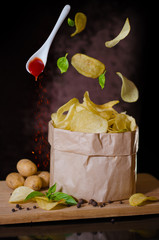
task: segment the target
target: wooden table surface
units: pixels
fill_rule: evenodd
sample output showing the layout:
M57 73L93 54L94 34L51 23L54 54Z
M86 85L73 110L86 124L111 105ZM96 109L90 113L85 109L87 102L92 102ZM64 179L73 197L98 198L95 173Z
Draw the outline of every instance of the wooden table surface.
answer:
M66 207L62 209L47 211L43 210L39 208L33 209L34 203L28 203L22 204L23 209L12 213L12 208L15 208L15 204L8 203L9 198L12 191L14 191L8 188L5 181L1 181L0 184L0 224L9 224L22 223L39 222L58 221L80 219L105 218L110 217L131 216L144 215L155 214L159 214L159 202L155 202L139 207L133 207L129 205L128 200L124 200L122 204L118 201L108 204L103 208L99 207L94 207L91 205L85 204L80 208L75 207L77 206ZM137 188L137 192L146 193L144 194L154 196L159 198L159 180L148 174L138 174ZM31 210L27 210L28 207Z

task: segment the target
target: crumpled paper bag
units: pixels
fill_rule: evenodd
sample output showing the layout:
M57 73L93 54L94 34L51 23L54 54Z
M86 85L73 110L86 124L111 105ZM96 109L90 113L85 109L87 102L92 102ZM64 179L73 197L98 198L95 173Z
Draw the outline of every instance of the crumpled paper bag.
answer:
M135 191L137 172L136 174L138 143L139 135L139 131L138 127L135 131L120 133L91 133L73 132L66 130L54 128L51 121L49 123L49 130L48 139L51 146L50 157L50 187L56 182L59 191L60 188L64 192L78 199L82 198L86 200L94 199L99 202L120 200L129 198Z

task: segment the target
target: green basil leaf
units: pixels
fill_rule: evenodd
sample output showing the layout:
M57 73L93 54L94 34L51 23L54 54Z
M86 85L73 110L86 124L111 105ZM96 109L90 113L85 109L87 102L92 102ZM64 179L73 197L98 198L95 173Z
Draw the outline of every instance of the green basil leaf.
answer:
M26 201L38 196L45 196L45 194L41 192L37 191L34 191L30 193L25 199L25 201Z
M53 186L48 189L48 192L46 192L46 197L50 198L50 197L56 190L56 182Z
M69 26L74 27L75 26L75 22L71 19L69 17L67 21Z
M77 203L73 197L65 193L61 192L55 192L51 197L51 199L55 201L60 201L58 200L64 199L66 202L66 204L71 205L76 205Z
M62 73L67 72L69 65L69 61L68 63L67 57L68 53L65 53L67 54L63 57L60 57L57 61L57 65L61 72Z
M101 87L101 89L103 89L105 85L105 75L106 71L104 71L104 73L100 75L98 79L99 79L99 83Z

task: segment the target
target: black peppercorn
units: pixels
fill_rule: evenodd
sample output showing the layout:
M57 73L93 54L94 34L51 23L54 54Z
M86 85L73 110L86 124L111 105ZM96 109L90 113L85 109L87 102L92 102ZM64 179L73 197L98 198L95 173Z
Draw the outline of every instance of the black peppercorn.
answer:
M77 208L80 208L81 206L82 205L78 202L77 204Z
M92 204L94 200L95 199L90 199L88 203L88 204Z
M98 205L98 204L94 199L90 199L88 203L89 204L93 205L94 207Z
M96 207L98 205L96 201L94 200L92 203L93 206Z
M17 211L13 208L12 211L13 212Z
M83 199L79 199L78 202L78 203L83 204L84 202L84 200Z
M101 207L104 207L106 204L104 202L100 202L98 205Z

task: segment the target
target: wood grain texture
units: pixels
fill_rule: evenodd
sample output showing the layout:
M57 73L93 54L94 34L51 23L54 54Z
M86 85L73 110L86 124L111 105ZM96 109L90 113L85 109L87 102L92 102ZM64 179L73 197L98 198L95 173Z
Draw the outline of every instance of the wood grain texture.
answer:
M102 208L98 207L93 207L92 205L84 204L80 209L75 206L67 207L60 209L48 211L43 210L39 208L33 209L33 206L37 204L33 203L29 203L21 204L24 209L12 212L12 208L15 208L15 204L8 203L9 197L12 190L8 188L5 181L1 181L0 184L0 224L10 224L21 223L38 222L55 221L68 220L79 219L102 218L122 216L146 215L153 214L159 214L159 202L154 202L141 207L133 207L129 205L128 200L124 200L122 205L119 201L114 202L110 204L106 204L106 206ZM141 192L147 194L145 195L150 195L155 196L159 198L159 181L151 175L147 174L138 174L137 188L137 192ZM31 210L27 210L28 207Z

